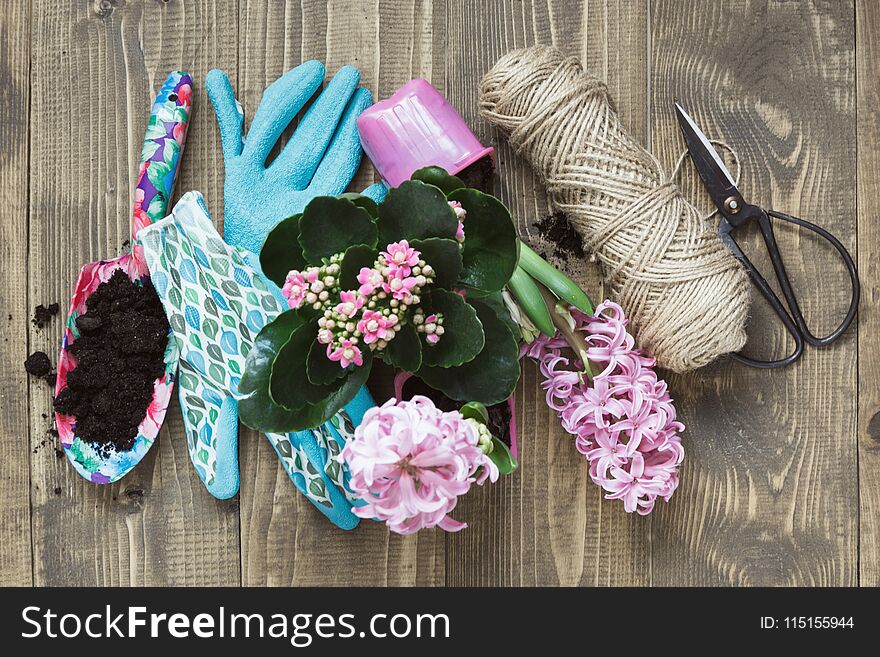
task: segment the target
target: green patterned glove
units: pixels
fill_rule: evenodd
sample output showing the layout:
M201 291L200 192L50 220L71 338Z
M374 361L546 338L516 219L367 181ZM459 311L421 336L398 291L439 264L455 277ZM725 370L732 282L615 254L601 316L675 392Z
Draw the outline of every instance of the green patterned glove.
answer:
M247 355L253 349L257 335L266 324L281 313L281 306L246 250L227 245L216 231L199 192L189 192L182 197L169 217L142 230L139 234L153 283L166 310L180 354L179 384L187 399L185 418L188 446L193 462L210 491L219 497L228 497L237 493L238 475L237 445L214 440L215 433L237 434L237 410L238 386ZM372 402L365 390L365 397L335 418L334 422L313 431L294 434L266 434L296 487L336 524L343 528L354 528L358 519L350 512L354 499L347 490L344 470L335 458ZM214 487L234 480L236 490L228 491ZM235 472L220 472L221 467Z

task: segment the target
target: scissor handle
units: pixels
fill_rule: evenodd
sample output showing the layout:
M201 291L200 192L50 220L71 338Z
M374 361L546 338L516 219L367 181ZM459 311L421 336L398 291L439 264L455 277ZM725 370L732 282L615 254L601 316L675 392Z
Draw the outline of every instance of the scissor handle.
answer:
M791 314L787 310L761 273L748 258L736 242L731 233L734 226L723 219L719 235L734 255L744 266L750 278L795 340L795 350L786 358L775 360L758 360L739 354L732 354L734 359L749 366L761 368L777 368L791 364L802 355L805 342L815 346L823 346L833 343L844 333L854 319L858 306L860 287L855 265L849 253L838 239L826 230L805 220L783 213L772 211L766 212L753 206L751 216L742 218L735 225L741 225L750 220L758 222L776 276ZM844 319L838 327L825 337L817 338L807 326L786 270L773 230L771 216L810 230L827 240L842 257L847 267L852 286L852 297L850 306Z
M837 328L827 335L820 338L815 336L809 329L798 305L792 293L793 306L792 310L795 321L808 344L819 347L828 345L838 340L851 324L857 313L860 295L860 284L856 266L850 254L841 242L832 234L822 227L797 217L780 212L770 210L766 213L771 217L779 219L809 230L815 233L830 243L842 258L846 267L850 278L852 294L850 305L844 318ZM768 218L767 223L772 238L772 226ZM775 247L775 238L772 239Z
M795 350L785 358L773 360L763 360L751 358L740 353L732 353L731 357L735 360L750 367L769 369L784 367L796 361L802 354L804 347L804 338L794 321L785 309L784 305L761 273L744 253L733 237L730 231L732 227L722 218L722 229L720 233L721 238L733 255L741 262L750 278L769 304L795 342Z

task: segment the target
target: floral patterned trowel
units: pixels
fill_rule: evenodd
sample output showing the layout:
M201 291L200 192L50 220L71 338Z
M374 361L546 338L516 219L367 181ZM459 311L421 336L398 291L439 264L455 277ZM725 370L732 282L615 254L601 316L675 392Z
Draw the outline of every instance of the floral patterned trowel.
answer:
M132 281L143 281L149 274L143 258L142 246L134 240L139 230L165 216L181 159L192 107L192 77L187 73L173 72L168 75L153 104L143 145L135 195L132 222L133 245L131 253L112 259L84 265L79 274L65 327L59 360L55 391L56 396L67 386L67 374L76 367L76 360L68 349L79 336L76 320L86 309L86 300L102 282L109 280L116 270L123 269ZM55 413L56 424L62 447L78 473L94 483L112 483L124 476L142 459L157 437L170 400L177 368L177 349L173 340L169 340L165 355L165 374L155 381L152 401L138 427L138 434L131 449L124 452L104 453L77 437L75 418Z

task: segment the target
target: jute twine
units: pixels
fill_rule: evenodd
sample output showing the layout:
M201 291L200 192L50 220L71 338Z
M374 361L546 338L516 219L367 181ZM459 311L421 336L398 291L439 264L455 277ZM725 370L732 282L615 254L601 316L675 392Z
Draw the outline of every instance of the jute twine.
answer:
M481 81L480 114L507 133L512 147L527 159L543 179L552 205L567 215L601 265L612 296L626 311L640 348L656 357L659 366L682 373L705 365L723 354L741 349L746 340L745 328L751 287L743 269L722 243L713 224L683 197L674 180L664 175L659 162L623 129L604 83L584 71L576 58L566 57L555 48L539 46L512 52L500 59Z

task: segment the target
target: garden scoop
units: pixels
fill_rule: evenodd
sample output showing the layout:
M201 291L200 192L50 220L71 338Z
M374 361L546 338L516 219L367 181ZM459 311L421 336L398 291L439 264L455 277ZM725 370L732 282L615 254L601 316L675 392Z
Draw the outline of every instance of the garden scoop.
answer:
M192 77L187 73L173 72L168 75L153 104L142 149L132 217L132 252L116 258L83 265L77 280L64 330L55 389L56 400L68 385L68 376L77 366L77 357L69 350L82 333L77 319L88 311L87 301L97 288L120 270L139 286L149 281L149 272L145 264L142 247L135 238L139 230L165 216L181 159L192 107ZM144 415L137 427L137 435L128 450L99 448L94 442L87 442L78 437L76 418L56 411L55 418L62 447L78 473L94 483L112 483L124 476L142 459L157 437L170 399L178 363L176 343L169 339L164 356L164 375L154 380L152 400L143 410Z

